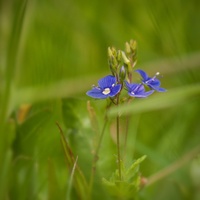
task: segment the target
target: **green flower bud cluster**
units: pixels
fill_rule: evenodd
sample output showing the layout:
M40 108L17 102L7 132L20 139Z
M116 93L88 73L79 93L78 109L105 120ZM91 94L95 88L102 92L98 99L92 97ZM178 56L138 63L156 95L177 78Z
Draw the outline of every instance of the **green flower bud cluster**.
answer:
M126 42L125 45L125 51L119 50L115 50L117 49L113 47L109 47L108 50L108 63L112 74L116 77L117 81L122 83L126 78L130 83L132 80L132 75L133 69L135 65L137 60L136 56L137 52L137 45L135 40L130 40L130 42Z

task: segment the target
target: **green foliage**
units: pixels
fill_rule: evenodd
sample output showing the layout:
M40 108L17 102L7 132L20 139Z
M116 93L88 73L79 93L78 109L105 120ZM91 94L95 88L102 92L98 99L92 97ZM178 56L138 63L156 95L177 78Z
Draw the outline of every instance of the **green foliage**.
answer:
M159 71L162 76L162 86L167 88L168 92L161 95L155 95L150 98L140 101L135 100L129 105L120 107L122 114L120 121L121 138L124 138L125 114L129 116L129 124L125 164L143 155L147 155L145 162L137 165L133 163L132 168L123 167L124 184L117 182L118 186L125 188L116 192L120 197L122 190L129 198L129 185L133 190L134 195L141 180L139 170L148 180L153 180L154 174L162 174L161 178L151 184L144 186L142 191L138 191L138 199L149 200L178 200L199 199L199 165L198 150L191 156L190 152L199 148L200 134L199 116L200 110L199 102L200 64L200 25L200 1L172 0L101 1L61 0L37 1L25 0L0 0L0 200L51 199L102 199L109 200L113 199L106 187L101 181L102 177L106 177L105 182L112 185L114 190L118 174L117 170L110 181L107 177L116 169L115 132L112 125L116 110L113 106L110 110L104 136L99 151L92 190L91 192L89 184L92 167L93 152L104 123L105 102L93 101L91 103L96 113L90 119L86 107L87 98L85 93L99 78L108 73L108 67L106 51L109 46L114 46L118 49L124 49L124 42L133 39L137 42L137 67L148 71L150 75ZM186 154L188 160L178 168L173 168L170 174L164 174L162 169L171 169L177 162L182 164ZM61 126L63 134L60 134L56 122ZM128 53L130 49L126 44L125 48ZM132 77L136 82L140 77ZM95 129L91 125L95 120Z
M57 124L59 128L61 136L61 141L64 151L64 152L66 159L67 164L67 168L72 170L72 177L74 180L74 187L76 190L78 194L78 198L81 199L88 199L88 196L89 188L84 176L81 170L77 165L75 159L75 158L71 149L69 146L68 142L66 140L62 130L59 125L60 124ZM68 194L70 191L71 190L68 190ZM69 184L71 185L72 183L70 182ZM74 171L76 172L73 172ZM69 197L69 194L68 195Z
M112 117L112 115L116 115L120 108L120 112L121 112L125 114L141 112L148 112L152 110L156 110L165 109L174 106L186 103L189 103L190 100L194 98L198 98L200 91L200 84L193 84L193 85L172 89L165 94L161 95L155 95L150 99L146 99L142 102L143 101L138 101L128 105L122 105L119 109L113 108L109 113Z
M142 157L138 159L127 169L125 167L122 161L121 162L122 176L122 180L120 180L119 174L119 170L116 170L113 174L109 180L107 180L104 178L103 177L103 182L107 188L111 195L118 199L136 199L138 194L138 192L141 186L141 182L140 178L139 167L140 163L146 158L146 156L142 156Z

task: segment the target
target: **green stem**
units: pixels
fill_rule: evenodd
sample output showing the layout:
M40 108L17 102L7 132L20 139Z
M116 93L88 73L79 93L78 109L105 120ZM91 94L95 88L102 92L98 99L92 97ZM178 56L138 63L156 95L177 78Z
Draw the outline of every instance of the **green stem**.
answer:
M107 114L109 108L111 104L111 102L107 107L105 115L105 118L103 128L101 132L99 140L97 146L95 150L93 159L92 164L92 169L89 185L90 193L88 194L91 194L92 188L93 186L94 176L96 169L96 164L98 160L98 156L102 141L105 131L105 129L107 125L108 121Z
M67 190L67 194L66 199L69 200L71 199L71 196L70 196L72 188L74 176L76 167L77 166L78 156L77 156L72 169L69 181L69 184Z
M117 148L118 160L118 164L119 176L120 182L122 180L121 169L121 161L120 148L120 144L119 129L119 113L117 113L116 121L116 125L117 137ZM119 104L119 94L117 97L117 107Z
M125 159L126 155L127 144L128 132L129 123L130 115L129 115L127 116L126 117L126 124L125 135L124 144L124 148L123 159Z
M127 142L128 135L129 123L131 115L129 113L126 117L126 125L125 134L124 145L124 149L123 158L124 160L126 156ZM129 99L127 102L128 106L129 105L132 99Z

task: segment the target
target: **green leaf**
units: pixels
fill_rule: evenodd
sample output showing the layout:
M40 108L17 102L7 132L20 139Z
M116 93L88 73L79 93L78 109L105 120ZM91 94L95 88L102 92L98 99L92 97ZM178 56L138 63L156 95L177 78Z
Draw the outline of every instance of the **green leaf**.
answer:
M4 88L2 97L0 100L1 107L0 112L0 121L3 123L10 113L9 113L11 108L10 104L11 96L11 89L14 78L15 80L15 75L19 53L20 42L25 16L27 9L27 0L21 0L23 1L15 2L13 6L17 8L15 9L14 10L13 20L12 29L12 34L10 34L10 37L6 59L5 75L5 88Z
M146 112L155 110L164 109L178 105L182 104L187 101L191 100L191 98L196 96L200 94L200 84L196 84L192 85L188 85L183 87L171 89L164 93L159 93L142 100L140 99L131 103L131 104L126 105L118 106L118 108L111 108L108 114L111 116L115 116L118 113L125 114Z
M121 160L121 164L122 174L123 180L120 181L119 178L119 174L117 169L112 175L109 180L108 180L104 178L102 180L103 184L104 184L111 195L116 197L119 198L130 199L134 199L137 194L137 193L140 188L140 180L139 167L141 163L142 162L143 162L146 157L145 155L135 161L128 169L125 168L122 161Z
M0 171L0 199L6 199L7 194L8 190L9 181L10 177L11 169L11 164L12 154L11 150L8 150L4 155L4 159L2 163L1 162Z
M131 181L134 176L139 172L139 168L141 163L142 162L146 159L146 155L143 156L135 161L130 167L130 168L127 169L126 172L125 176L127 180L127 181Z
M76 162L74 155L71 148L70 147L66 139L65 138L64 134L59 124L57 122L57 125L59 129L61 137L61 142L64 150L65 158L66 156L67 166L68 170L73 170L71 171L76 170L73 172L74 186L74 187L79 197L79 199L83 200L87 200L88 198L89 192L89 188L88 183L87 183L84 175L80 168ZM74 165L76 168L74 169Z
M76 133L78 132L78 128L80 128L80 122L77 114L76 109L78 103L75 99L69 98L67 98L62 100L62 107L63 119L65 126L66 127L68 132L72 133Z
M56 170L54 162L50 159L48 161L48 200L54 200L58 198L62 198L61 191L59 185L59 181L56 175Z

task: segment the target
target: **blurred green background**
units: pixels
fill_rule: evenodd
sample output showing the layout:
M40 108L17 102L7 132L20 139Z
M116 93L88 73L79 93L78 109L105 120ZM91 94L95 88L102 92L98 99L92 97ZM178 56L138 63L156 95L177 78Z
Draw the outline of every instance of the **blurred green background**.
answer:
M86 104L89 99L85 94L101 77L110 73L107 62L107 46L114 46L118 49L124 49L125 42L135 38L138 45L138 61L136 67L147 71L149 75L154 75L158 70L161 74L162 87L167 88L167 93L157 94L144 100L136 100L128 107L121 107L122 111L128 111L131 116L129 129L127 153L127 163L144 154L148 156L141 166L141 172L143 176L148 177L175 162L181 163L187 157L186 161L172 173L167 174L164 178L145 188L141 191L139 199L170 200L200 200L200 160L198 156L200 139L200 125L199 121L200 101L200 1L196 0L120 0L113 1L49 0L0 0L0 168L0 199L4 200L15 199L68 199L69 173L65 163L65 157L60 140L59 130L54 122L59 122L74 153L78 158L78 163L87 179L89 178L92 158L92 144L96 136L91 127ZM112 199L102 186L101 181L102 177L108 178L116 167L116 150L115 143L112 137L112 120L110 120L100 151L97 174L95 181L93 199ZM103 125L104 108L107 102L90 100L95 109L100 130ZM74 194L74 189L72 189L71 199L78 199ZM138 81L140 77L136 75L134 80Z

